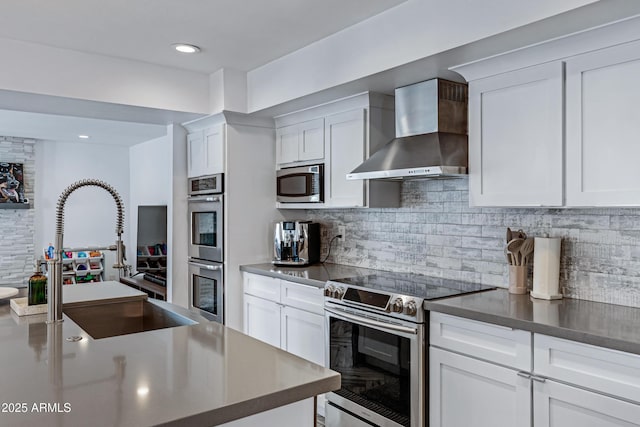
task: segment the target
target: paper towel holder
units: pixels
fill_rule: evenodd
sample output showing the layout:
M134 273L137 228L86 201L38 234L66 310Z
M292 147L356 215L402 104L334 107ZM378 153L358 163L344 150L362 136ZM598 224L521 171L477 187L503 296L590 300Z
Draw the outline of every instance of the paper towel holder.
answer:
M559 288L561 238L550 238L546 237L535 237L535 246L533 272L533 288L530 293L531 297L540 299L551 300L557 300L563 298Z

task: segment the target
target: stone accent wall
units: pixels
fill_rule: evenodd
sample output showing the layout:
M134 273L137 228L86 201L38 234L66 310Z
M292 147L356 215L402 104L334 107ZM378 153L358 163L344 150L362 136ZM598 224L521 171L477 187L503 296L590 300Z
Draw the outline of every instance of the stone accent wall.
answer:
M286 216L310 219L323 223L322 258L326 255L330 238L338 233L338 226L346 226L345 238L334 242L329 262L393 271L412 272L503 287L507 287L508 281L507 264L504 252L506 228L522 229L530 236L562 237L561 277L560 282L565 296L574 298L640 307L640 208L557 209L473 208L468 207L468 179L447 180L418 180L403 182L401 208L387 209L309 210L305 212L289 212Z
M15 210L11 209L0 209L0 260L0 286L23 287L27 285L27 281L33 272L34 256L34 209ZM35 207L34 194L35 172L35 155L33 141L20 138L0 136L0 162L7 162L22 163L24 167L25 196L30 200L31 204Z

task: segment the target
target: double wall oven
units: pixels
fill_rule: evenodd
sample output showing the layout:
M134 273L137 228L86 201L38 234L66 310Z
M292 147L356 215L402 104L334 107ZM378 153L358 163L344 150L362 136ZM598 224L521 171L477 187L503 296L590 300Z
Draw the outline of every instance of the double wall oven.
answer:
M224 213L223 174L213 175L189 179L188 213L189 217L189 245L188 250L189 262L189 308L194 311L213 321L224 323L224 252L223 248L224 236Z
M326 427L369 427L373 425L385 427L424 427L427 419L427 344L426 317L423 307L424 300L440 298L492 288L479 285L413 274L385 273L326 282L325 290L326 352L327 367L341 374L341 389L327 394Z

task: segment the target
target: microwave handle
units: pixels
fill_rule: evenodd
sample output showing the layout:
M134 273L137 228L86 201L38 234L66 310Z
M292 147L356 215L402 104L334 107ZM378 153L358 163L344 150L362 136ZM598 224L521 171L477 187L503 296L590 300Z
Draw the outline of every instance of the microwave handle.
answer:
M192 261L188 261L189 265L192 265L196 267L203 268L209 270L222 270L222 265L212 265L200 263Z
M200 196L198 197L190 197L188 198L188 202L220 202L222 197L218 196Z

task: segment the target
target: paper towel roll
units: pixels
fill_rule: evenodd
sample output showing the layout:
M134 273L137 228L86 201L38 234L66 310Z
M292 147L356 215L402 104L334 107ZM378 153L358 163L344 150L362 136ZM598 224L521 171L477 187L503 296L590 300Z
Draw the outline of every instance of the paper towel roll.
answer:
M531 293L531 297L550 300L551 299L561 299L562 295L559 290L560 254L561 242L561 238L540 238L536 237L535 242L533 276L533 289Z

